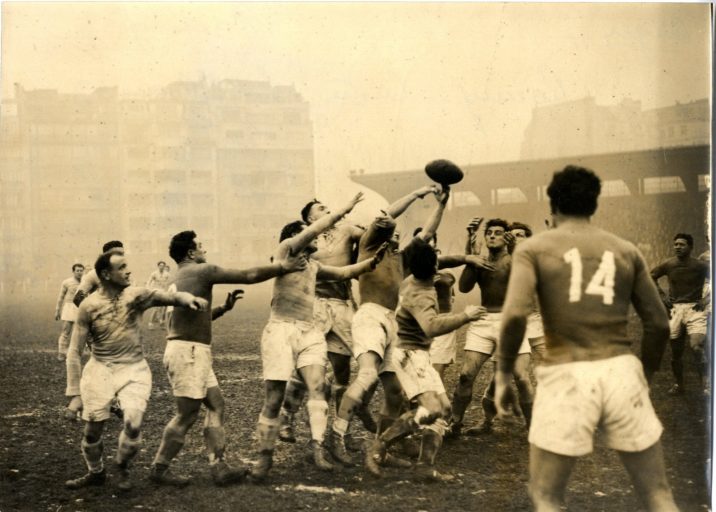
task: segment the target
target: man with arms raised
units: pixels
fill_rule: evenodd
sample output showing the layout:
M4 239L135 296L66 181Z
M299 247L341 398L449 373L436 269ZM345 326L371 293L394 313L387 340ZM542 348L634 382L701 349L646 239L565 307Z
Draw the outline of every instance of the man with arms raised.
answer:
M670 334L672 353L672 369L676 382L669 391L670 394L684 394L684 385L683 356L686 346L684 330L695 359L698 373L705 393L709 391L706 375L706 360L704 351L707 329L707 306L710 296L703 293L705 282L709 275L709 262L691 256L693 248L693 238L690 234L679 233L673 238L675 256L664 261L652 269L651 274L656 283L662 300L670 312ZM669 288L668 297L658 284L658 279L667 276Z
M225 485L242 481L248 470L244 468L233 469L225 462L224 401L218 382L212 368L211 343L211 320L218 312L177 309L172 312L168 329L166 350L164 356L164 362L177 404L177 413L165 427L161 444L155 457L150 477L154 483L181 486L188 484L188 479L170 473L168 469L170 462L182 448L187 432L196 421L202 404L207 407L204 429L204 436L207 447L210 469L215 485ZM306 263L297 258L282 259L269 265L243 270L222 268L206 262L206 253L193 231L184 231L175 235L170 242L169 253L178 265L173 285L179 291L187 291L211 302L213 286L218 284L257 283L304 268Z
M109 251L101 255L95 264L95 272L100 280L100 289L81 303L67 358L67 374L68 392L80 396L83 407L82 417L86 422L81 447L89 471L85 476L65 482L67 487L74 489L92 485L102 485L106 479L102 460L103 450L102 434L105 420L109 419L111 402L116 396L123 411L123 429L120 434L116 460L119 471L119 488L128 491L131 487L128 470L129 464L139 448L141 440L140 429L151 390L151 373L142 351L140 336L140 322L144 311L152 307L172 305L197 310L208 310L208 301L188 293L172 293L130 286L130 271L124 256ZM91 357L82 372L80 360L81 347L91 333Z
M292 255L303 259L307 264L305 270L278 278L274 284L270 319L263 332L261 343L262 368L265 385L265 402L259 417L257 429L259 460L252 470L252 478L257 481L265 479L273 463L273 453L279 427L279 413L287 382L296 369L307 386L308 396L307 407L312 439L310 443L314 462L319 469L326 470L334 469L323 448L328 406L325 399L326 342L322 332L314 324L315 289L317 280L347 280L374 269L382 257L387 246L377 251L374 256L354 265L335 267L324 265L309 258L317 250L316 237L350 212L357 203L362 200L362 193L358 193L346 206L335 213L326 215L307 227L301 220L290 223L282 229L277 257L282 258Z
M537 512L560 510L569 476L576 458L592 452L594 430L601 428L607 446L616 450L630 475L637 493L646 501L648 511L677 511L666 477L660 438L663 429L651 405L647 380L658 368L668 337L668 318L642 256L634 245L590 224L590 218L596 209L602 182L592 171L580 167L569 166L555 174L547 190L556 227L520 244L515 250L512 273L505 303L498 350L498 371L496 379L496 402L500 416L509 416L514 404L510 383L517 353L523 340L527 318L532 311L534 292L538 295L546 339L546 354L542 365L536 368L537 393L530 433L530 495ZM643 322L642 363L631 352L627 327L630 303Z
M332 281L318 280L316 286L316 303L314 309L314 317L317 327L321 328L326 337L328 357L333 369L335 379L332 391L335 401L336 413L340 407L340 403L349 383L352 352L351 324L355 307L352 295L350 281ZM317 250L311 257L322 264L336 266L344 266L355 262L356 246L366 230L342 221L320 234L317 239ZM281 414L281 428L278 435L282 441L295 442L292 425L294 415L297 411L305 393L305 385L295 372L287 387ZM414 191L396 201L387 208L386 213L392 218L397 218L415 201L435 191L435 186L425 186ZM303 220L309 225L331 213L324 204L314 200L308 203L301 212ZM377 427L368 409L368 404L373 394L371 390L364 398L363 404L355 411L365 428L374 433Z

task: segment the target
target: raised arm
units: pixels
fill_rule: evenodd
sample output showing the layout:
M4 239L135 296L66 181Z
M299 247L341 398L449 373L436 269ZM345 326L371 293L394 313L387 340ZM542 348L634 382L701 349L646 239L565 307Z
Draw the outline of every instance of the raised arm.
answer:
M495 269L494 265L490 264L484 257L470 254L464 255L440 255L438 258L438 269L448 268L452 268L463 265L469 265L477 268L481 268L490 271L494 271Z
M95 289L98 284L96 281L98 279L94 271L90 271L82 276L80 283L73 298L73 303L78 307L85 298Z
M72 334L66 358L67 385L65 394L68 396L80 396L81 358L82 348L89 334L89 316L85 308L80 306L78 311L77 318L72 331Z
M465 254L479 254L481 249L481 244L478 244L478 233L482 224L484 219L481 217L475 217L470 222L467 227L467 237L465 250Z
M425 241L431 240L435 235L440 224L447 201L449 197L449 187L446 186L437 196L438 204L431 214L424 225L422 231L416 236Z
M265 281L278 276L305 269L306 265L305 257L297 256L292 256L288 255L285 259L281 259L268 265L259 266L247 269L225 269L214 265L210 265L207 271L210 281L214 284L252 284Z
M668 314L661 299L655 283L653 270L650 278L646 270L646 264L639 254L635 267L636 274L631 299L635 309L642 321L643 329L643 334L641 352L641 357L646 379L650 382L654 372L659 369L662 357L669 338L669 323Z
M325 231L331 227L354 208L364 197L362 191L353 197L349 203L334 213L325 215L318 220L309 225L299 233L289 239L283 241L281 244L289 249L288 253L294 255L300 252L314 239L321 233Z
M355 264L339 267L323 265L319 263L319 268L317 274L317 279L327 281L341 281L354 278L364 273L375 270L375 269L384 256L389 244L385 241L372 257Z
M387 208L386 213L394 219L398 217L407 210L408 207L415 201L422 198L431 193L437 193L438 189L437 185L428 185L420 188L399 199L393 203Z

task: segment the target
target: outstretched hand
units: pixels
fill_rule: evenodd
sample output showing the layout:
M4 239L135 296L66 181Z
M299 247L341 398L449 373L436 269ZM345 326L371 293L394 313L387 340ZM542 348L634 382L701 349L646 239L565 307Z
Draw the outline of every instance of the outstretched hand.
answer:
M450 193L450 189L449 185L443 185L441 190L435 192L436 198L438 202L442 205L446 205L449 198Z
M281 268L282 273L285 274L305 270L307 266L308 262L304 255L302 253L296 254L298 255L288 254L286 258L279 261Z
M440 188L436 185L427 185L415 191L415 195L420 199L422 199L426 196L432 193L436 195L440 193Z
M496 267L492 264L484 257L476 255L466 255L466 262L467 264L477 268L481 268L488 271L495 271Z
M197 311L207 311L209 308L209 304L207 300L203 298L199 297L193 297L188 307L192 310Z
M348 213L353 210L354 207L360 202L364 200L364 196L363 192L359 192L352 198L350 202L346 205L342 211L343 215L347 214Z
M477 232L484 219L483 217L474 217L470 222L467 227L467 229L468 233L473 234Z
M240 289L236 289L228 293L224 306L225 311L228 311L232 310L237 300L243 299L244 290Z

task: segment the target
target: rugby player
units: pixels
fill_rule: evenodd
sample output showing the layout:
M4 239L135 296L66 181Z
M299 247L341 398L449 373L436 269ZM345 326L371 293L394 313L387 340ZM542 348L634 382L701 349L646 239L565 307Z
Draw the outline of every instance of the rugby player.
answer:
M284 395L286 384L294 370L298 370L308 389L307 408L312 438L310 444L314 463L319 469L328 471L334 469L324 449L324 437L327 424L328 405L325 399L326 342L322 332L314 323L315 288L317 279L343 281L374 270L384 255L387 245L376 251L373 256L353 265L338 267L324 265L309 258L317 248L316 237L350 212L364 197L360 192L346 206L331 214L326 215L308 226L300 220L287 224L281 231L277 257L281 258L292 255L302 258L307 264L304 271L278 278L274 284L270 319L263 332L261 342L261 352L265 393L265 401L258 420L257 431L259 459L251 472L254 481L264 481L273 463L273 453L279 427L279 414Z
M490 219L485 224L484 241L488 251L487 261L495 268L491 270L470 266L464 268L459 280L459 290L463 293L469 293L477 283L481 291L482 305L487 309L487 314L469 325L464 348L464 359L458 382L453 395L450 437L461 436L465 411L472 399L473 384L485 362L489 360L495 350L501 317L501 313L511 269L511 256L508 243L512 239L509 235L509 224L503 219ZM525 342L521 347L515 371L516 382L520 393L520 404L528 425L531 417L533 391L528 372L530 349L529 343Z
M341 400L349 383L352 351L351 323L355 310L355 303L352 296L350 281L328 281L318 280L316 287L316 303L314 307L314 322L326 335L328 357L334 373L334 382L330 390L335 400L336 414L339 409ZM334 266L344 266L355 262L356 245L366 230L342 221L320 234L317 239L317 250L311 257L321 263ZM293 419L303 399L306 389L299 375L295 371L287 386L281 413L281 425L278 438L287 442L295 442L295 436L293 432ZM436 190L435 186L424 186L397 200L386 209L387 215L396 219L415 201L423 198ZM301 213L302 218L308 226L330 213L329 209L322 203L315 200L306 204ZM375 387L365 395L363 405L356 410L356 414L368 431L375 433L377 426L368 408Z
M693 237L686 233L677 233L673 239L674 256L665 260L651 270L651 275L655 282L662 300L670 313L670 335L672 355L671 367L676 382L669 391L670 394L684 394L683 356L686 346L684 331L688 339L688 344L692 351L704 393L708 394L709 388L706 373L706 361L704 347L707 330L707 308L710 297L704 293L705 283L709 276L709 262L691 256L693 248ZM669 291L668 296L659 285L658 281L663 275L667 277Z
M510 386L516 357L523 342L527 318L532 311L534 294L537 293L546 337L546 352L543 364L536 368L537 393L530 433L530 496L537 512L560 510L569 476L577 458L592 452L594 430L601 428L607 446L618 451L637 492L646 502L648 510L677 511L666 477L660 438L663 429L650 402L648 382L659 366L669 334L668 318L642 256L634 245L592 225L589 220L596 210L601 182L592 171L580 167L568 166L555 174L547 190L555 227L520 244L515 250L512 273L504 306L498 351L498 370L496 380L496 402L500 416L508 420L516 408ZM630 303L643 321L642 363L631 353L627 327Z
M203 433L207 448L211 475L215 485L225 485L241 482L248 472L248 468L232 468L225 460L224 401L219 384L212 367L211 343L212 339L211 322L218 312L175 309L172 313L167 335L167 343L163 360L176 401L177 413L165 427L160 445L153 462L150 478L155 483L164 485L183 486L190 482L187 478L169 472L169 464L183 447L186 434L196 421L203 403L207 408ZM211 302L213 285L239 283L248 284L257 283L305 268L305 263L299 258L282 258L269 265L256 267L244 270L223 268L206 262L206 254L194 231L184 231L174 235L170 242L169 255L179 265L172 285L179 291L187 291Z
M412 275L406 278L401 288L401 303L396 314L398 338L392 350L392 364L401 386L409 400L416 400L419 407L404 414L374 440L366 454L366 468L376 476L382 475L378 462L383 460L390 445L420 429L422 434L419 460L415 470L418 477L447 481L448 475L439 474L433 467L447 424L444 418L449 415L450 405L440 376L431 365L429 349L433 338L455 330L465 323L476 320L487 312L483 307L467 306L464 312L459 314L439 313L438 296L435 287L438 265L437 253L430 244L418 238L412 244L409 264Z
M157 269L151 273L146 285L147 288L152 289L167 290L171 276L168 267L164 261L159 261L157 265ZM153 311L148 323L148 328L152 329L156 323L161 327L165 326L166 308L155 308Z
M77 313L77 306L74 305L73 300L76 291L84 272L84 266L79 263L75 263L72 267L73 276L64 280L62 283L55 310L55 321L62 321L62 329L58 341L58 352L57 359L60 361L65 361L74 322L75 322Z
M116 397L123 412L123 429L119 436L119 444L115 460L119 473L118 488L128 491L132 486L129 476L129 464L138 451L141 441L140 429L151 390L151 373L142 351L140 336L140 321L144 311L152 307L167 305L180 306L194 310L207 310L207 301L188 293L172 293L130 286L130 270L123 255L110 251L99 256L93 268L100 281L99 291L91 295L80 304L67 358L67 392L79 396L82 404L82 418L86 422L81 447L89 472L83 476L66 482L66 487L73 489L104 484L106 477L102 459L103 449L102 433L105 421L109 418L111 401ZM91 358L81 370L81 347L91 332Z

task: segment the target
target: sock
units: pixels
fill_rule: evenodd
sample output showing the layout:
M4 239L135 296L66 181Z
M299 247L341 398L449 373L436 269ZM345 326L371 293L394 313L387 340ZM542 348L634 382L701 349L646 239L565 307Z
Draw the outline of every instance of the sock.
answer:
M529 429L531 422L533 402L524 402L520 401L520 406L525 419L527 428Z
M485 417L485 423L491 423L496 416L497 415L497 411L495 403L493 399L487 396L483 396L481 402Z
M175 420L171 420L165 428L163 432L161 443L153 462L154 465L161 465L168 466L173 458L179 453L184 444L184 434L173 426Z
M464 416L466 410L471 401L471 396L464 397L456 394L453 396L452 411L453 421L456 423L462 423Z
M81 444L82 453L86 462L88 468L90 472L97 473L101 472L104 469L102 457L103 451L103 442L101 439L95 443L88 443L83 437Z
M337 384L332 384L331 389L332 394L335 400L334 404L336 417L340 409L340 405L343 397L348 387L343 385Z
M438 451L442 444L443 435L430 425L425 427L422 431L421 447L420 451L419 462L426 463L429 465L433 465Z
M324 442L323 441L327 425L327 420L328 404L323 400L307 400L307 408L312 439L320 443Z
M307 389L303 380L295 370L287 384L284 395L284 400L281 409L292 415L296 413L300 408L306 393Z
M391 425L380 433L380 439L388 445L392 444L399 440L404 438L416 431L418 426L415 420L415 411L409 411L400 416L401 417L393 421Z
M119 436L118 448L115 460L117 464L125 468L128 466L132 459L136 454L141 444L141 434L133 439L129 437L123 428Z
M268 418L262 415L261 414L258 421L257 430L258 448L260 452L268 452L272 453L277 439L280 420L277 418Z
M349 422L343 418L337 417L334 420L332 430L343 438L346 434L349 427Z

